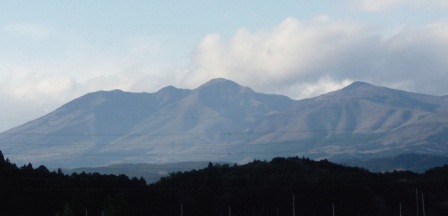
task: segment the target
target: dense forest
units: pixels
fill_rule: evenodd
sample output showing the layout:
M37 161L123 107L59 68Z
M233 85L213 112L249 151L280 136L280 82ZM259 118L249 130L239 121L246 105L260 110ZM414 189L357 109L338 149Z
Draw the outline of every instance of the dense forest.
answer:
M155 183L148 185L143 178L132 178L122 175L104 175L96 173L64 174L61 170L51 171L42 166L35 168L30 164L19 167L4 158L0 151L0 215L127 215L179 215L183 216L196 215L212 216L227 215L237 216L318 215L404 215L421 215L425 216L448 215L448 166L431 169L421 174L403 171L383 173L373 173L360 168L347 167L331 163L325 160L315 161L304 158L276 158L269 162L256 160L244 165L211 164L204 169L173 173Z

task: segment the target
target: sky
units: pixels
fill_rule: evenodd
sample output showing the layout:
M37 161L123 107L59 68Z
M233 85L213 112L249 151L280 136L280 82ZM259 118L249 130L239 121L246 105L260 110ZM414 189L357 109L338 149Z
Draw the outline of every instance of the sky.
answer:
M47 114L68 102L89 92L118 89L131 92L154 92L165 86L193 89L213 78L226 78L260 92L286 95L294 99L309 98L342 88L354 81L363 81L371 84L431 95L448 95L448 0L308 0L243 0L175 0L98 0L94 1L18 0L0 0L0 131L4 131Z

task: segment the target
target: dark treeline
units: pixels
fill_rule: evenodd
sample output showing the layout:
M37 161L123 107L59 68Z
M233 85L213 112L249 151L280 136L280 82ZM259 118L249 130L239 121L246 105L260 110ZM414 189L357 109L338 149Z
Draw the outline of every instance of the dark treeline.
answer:
M210 164L208 168L182 173L176 173L162 179L151 187L160 191L160 206L169 201L183 204L184 215L228 215L230 205L232 216L243 215L293 215L293 195L296 215L332 215L334 206L335 215L376 215L380 216L393 215L400 215L400 202L402 215L417 215L417 198L419 207L419 215L423 215L423 196L425 215L448 215L448 166L432 169L423 174L408 172L372 173L364 169L347 167L331 163L325 160L317 161L296 157L292 158L276 158L269 162L257 161L242 166L216 165ZM179 207L158 212L160 216L169 211L169 215L178 215Z
M269 162L256 160L246 165L211 164L205 169L174 173L149 186L143 179L129 178L123 175L117 176L85 173L66 175L60 171L50 172L44 167L33 168L31 164L19 167L0 156L0 215L86 215L86 209L89 216L98 215L146 215L223 216L231 214L233 216L260 216L293 215L293 199L295 208L295 215L332 215L334 210L335 215L347 216L354 215L400 215L400 205L402 215L448 215L448 166L432 169L422 174L407 172L373 173L363 169L336 165L325 160L315 161L304 158L276 158Z
M134 178L130 179L124 175L115 176L113 175L102 175L97 173L89 174L84 173L68 175L63 174L61 170L50 172L46 167L42 166L35 168L30 164L18 167L7 159L5 160L3 155L0 151L0 215L4 216L53 215L62 215L66 216L77 215L86 215L86 209L89 216L100 215L140 215L144 210L140 208L146 203L142 203L140 198L148 195L148 187L145 180Z

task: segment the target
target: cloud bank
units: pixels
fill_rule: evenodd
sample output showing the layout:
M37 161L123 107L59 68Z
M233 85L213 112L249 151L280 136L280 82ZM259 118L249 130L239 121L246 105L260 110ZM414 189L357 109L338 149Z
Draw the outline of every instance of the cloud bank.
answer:
M269 30L251 31L241 28L228 40L223 39L219 34L207 34L198 45L194 57L195 68L191 75L190 82L198 84L215 77L224 77L252 87L260 91L286 94L294 98L304 98L318 95L342 87L355 80L370 82L377 85L382 85L406 90L438 95L448 94L448 63L445 58L448 54L448 22L433 23L419 29L404 26L401 30L392 35L385 36L378 33L378 29L364 24L347 21L333 20L324 16L320 16L308 21L303 21L293 18L287 18L278 26Z

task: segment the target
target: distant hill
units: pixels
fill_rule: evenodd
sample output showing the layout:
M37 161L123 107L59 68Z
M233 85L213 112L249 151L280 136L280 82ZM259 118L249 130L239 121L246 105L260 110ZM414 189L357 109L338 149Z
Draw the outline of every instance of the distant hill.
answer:
M422 173L434 167L440 167L448 164L448 157L446 156L433 155L410 153L402 154L390 157L383 157L368 159L353 159L337 161L336 162L353 166L362 167L374 172L385 172L397 170L407 170L419 173Z
M372 172L410 171L417 173L422 173L435 167L441 167L448 164L448 157L444 156L412 153L408 153L389 157L367 158L356 158L358 159L340 157L333 160L331 162L348 166L364 168ZM95 167L84 167L64 170L64 173L79 173L83 172L90 173L95 173L119 175L124 174L130 177L144 178L149 183L157 182L160 178L168 176L170 173L183 172L202 169L207 167L208 162L177 162L179 163L157 164L149 164L145 163L139 164L115 164L107 166ZM226 164L225 162L220 164Z
M123 174L132 178L135 177L139 178L142 177L147 181L145 182L152 183L158 181L162 177L168 176L171 173L190 171L196 169L202 169L208 166L208 162L177 162L179 163L161 164L150 164L146 163L136 164L115 164L107 166L99 167L85 167L70 169L63 170L64 172L69 174L74 173L96 173L117 175L121 175Z
M0 134L0 147L8 157L19 163L41 163L51 167L64 167L68 168L100 166L121 163L169 163L187 161L213 161L246 162L256 159L268 159L279 156L306 156L311 158L346 159L386 157L409 152L436 155L448 154L448 98L407 92L376 86L361 82L356 82L340 90L312 98L301 100L293 100L285 96L257 93L248 87L244 87L232 81L223 79L214 79L192 90L180 89L170 86L153 93L129 93L118 90L94 92L73 100L47 115Z

